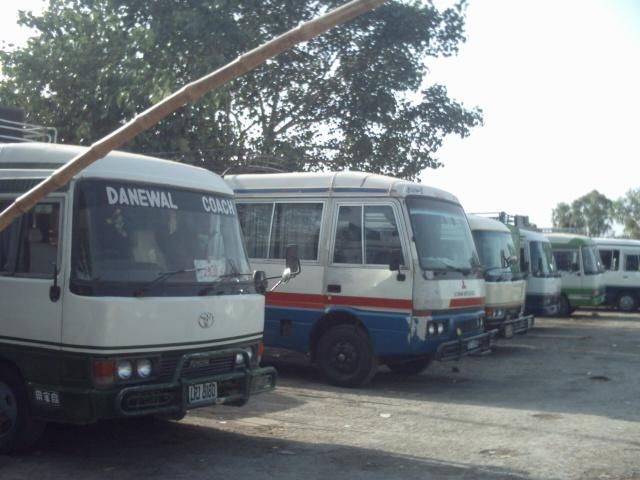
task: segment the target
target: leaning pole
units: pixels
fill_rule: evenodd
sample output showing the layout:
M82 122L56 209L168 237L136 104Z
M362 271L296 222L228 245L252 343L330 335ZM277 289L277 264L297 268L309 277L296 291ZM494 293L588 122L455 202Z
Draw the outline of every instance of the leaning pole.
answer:
M268 59L277 55L297 44L310 40L333 27L351 20L383 4L386 0L353 0L325 14L306 22L238 57L233 61L201 78L188 84L140 114L124 125L91 145L84 153L80 154L54 172L40 183L19 197L0 214L0 233L17 217L28 211L45 196L69 182L72 177L89 165L151 127L167 116L183 106L198 99L210 91L254 69Z

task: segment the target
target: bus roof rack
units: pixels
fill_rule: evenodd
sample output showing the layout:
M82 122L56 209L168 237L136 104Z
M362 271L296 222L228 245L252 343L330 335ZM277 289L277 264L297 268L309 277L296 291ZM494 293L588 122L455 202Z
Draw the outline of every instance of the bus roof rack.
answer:
M30 142L53 143L57 143L57 129L53 127L48 127L24 122L24 111L18 108L0 106L0 143L19 143Z
M529 217L525 215L515 215L509 214L503 211L498 212L484 212L472 213L476 215L497 220L505 224L506 225L527 228L531 230L538 230L537 226L529 221Z
M223 176L231 174L246 174L269 173L286 173L286 171L279 168L261 165L250 165L234 165L224 170L221 175Z

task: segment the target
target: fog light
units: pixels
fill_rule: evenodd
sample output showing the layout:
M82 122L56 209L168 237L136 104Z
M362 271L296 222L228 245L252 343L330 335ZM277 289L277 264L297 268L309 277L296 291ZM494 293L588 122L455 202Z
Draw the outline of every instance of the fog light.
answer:
M147 378L151 375L152 369L152 364L150 360L146 359L141 359L136 361L136 370L138 377L143 378Z
M117 373L118 377L122 380L127 380L131 378L133 370L131 361L127 360L120 360L117 364Z

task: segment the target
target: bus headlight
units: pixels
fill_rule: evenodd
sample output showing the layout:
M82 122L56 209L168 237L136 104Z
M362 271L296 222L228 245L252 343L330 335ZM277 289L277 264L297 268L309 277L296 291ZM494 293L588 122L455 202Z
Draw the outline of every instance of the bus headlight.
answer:
M136 373L139 378L147 378L151 375L152 369L152 362L147 359L140 359L136 361Z
M443 333L444 331L444 323L438 323L437 326L437 332L439 335Z
M235 359L235 364L237 367L244 366L244 355L241 353L237 353ZM253 358L253 350L250 346L249 348L245 348L243 349L247 354L249 358L250 362Z
M428 328L427 326L427 331L429 335L435 335L436 329L436 327L434 323L429 323Z
M123 380L127 380L131 378L133 371L132 362L128 360L119 360L117 363L117 375L119 379Z

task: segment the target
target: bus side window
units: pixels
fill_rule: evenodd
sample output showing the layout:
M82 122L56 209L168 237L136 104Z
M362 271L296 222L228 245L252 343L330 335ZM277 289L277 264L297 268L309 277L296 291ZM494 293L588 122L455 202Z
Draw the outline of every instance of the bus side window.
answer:
M640 270L640 255L626 255L625 267L625 271L629 271L636 272Z
M256 259L267 259L269 250L269 236L272 214L274 203L237 203L236 206L241 227L245 240L248 257Z
M569 272L573 271L572 265L577 261L577 251L554 251L553 254L558 270L561 271Z
M383 265L387 266L391 264L392 260L398 260L400 265L404 265L401 242L393 209L391 206L365 206L364 215L365 237L365 264Z
M323 203L302 203L276 203L271 230L271 236L269 250L269 259L284 259L286 255L286 249L288 245L295 244L298 248L298 256L300 260L318 260L319 235L323 208Z
M356 264L362 264L362 206L340 206L339 211L337 226L335 234L334 254L333 263Z
M17 256L16 273L22 274L53 275L54 263L58 263L58 232L60 205L52 203L43 203L37 205L24 216L23 225L19 240Z

